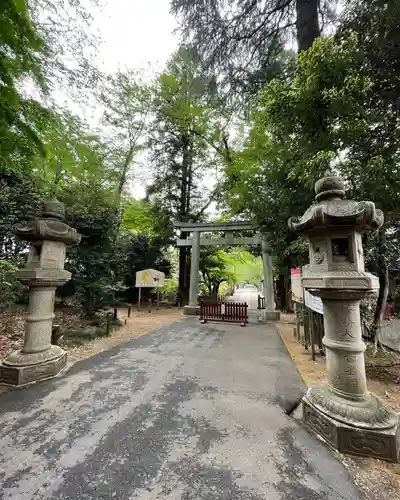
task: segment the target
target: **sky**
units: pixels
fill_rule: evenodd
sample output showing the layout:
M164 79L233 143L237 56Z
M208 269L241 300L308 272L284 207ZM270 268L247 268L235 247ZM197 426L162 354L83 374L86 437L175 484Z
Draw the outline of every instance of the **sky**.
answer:
M145 68L150 64L155 70L161 70L172 53L178 47L178 35L172 33L176 26L175 20L169 12L170 0L103 0L103 7L91 9L94 19L93 28L99 31L103 42L99 48L99 67L108 72L114 72L125 67L134 68Z

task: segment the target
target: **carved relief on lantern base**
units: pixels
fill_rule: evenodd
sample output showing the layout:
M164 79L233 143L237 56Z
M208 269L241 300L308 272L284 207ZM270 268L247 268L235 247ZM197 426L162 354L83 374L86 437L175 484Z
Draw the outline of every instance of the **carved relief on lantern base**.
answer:
M49 347L40 351L32 352L27 352L23 349L19 351L14 351L7 356L3 361L3 364L7 366L23 367L35 364L40 364L53 361L63 356L65 352L61 347L54 345L49 345Z
M388 407L375 395L368 392L363 399L350 399L350 394L348 399L339 396L331 391L328 386L315 386L308 389L307 394L307 399L316 409L337 421L344 423L344 424L361 428L376 429L388 429L397 425L398 417L396 413Z
M312 404L306 395L303 399L302 405L303 413L303 421L309 429L319 435L339 452L349 454L376 458L394 462L399 462L399 452L400 444L399 423L398 416L393 413L396 418L395 425L389 428L383 429L361 428L356 426L348 425L329 416L321 411Z
M41 362L33 361L31 359L31 364L19 365L8 365L6 360L0 364L0 383L16 386L21 386L56 376L65 368L67 360L67 353L60 348L61 353L55 358L50 354L51 357L45 361ZM28 354L24 356L32 356L32 354ZM48 349L45 353L52 350ZM52 346L53 348L58 346Z

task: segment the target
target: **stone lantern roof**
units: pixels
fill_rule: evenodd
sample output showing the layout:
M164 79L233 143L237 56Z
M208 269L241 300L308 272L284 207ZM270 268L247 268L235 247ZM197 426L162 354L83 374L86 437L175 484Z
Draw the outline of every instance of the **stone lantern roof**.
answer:
M384 219L382 211L375 208L375 203L368 201L355 201L346 199L343 179L338 176L331 175L318 180L315 185L316 202L305 212L303 216L297 219L289 218L289 226L291 230L297 233L306 235L312 233L330 231L333 229L350 229L360 233L377 230L382 226Z
M77 231L64 222L65 214L65 210L63 204L56 200L52 200L43 202L42 215L38 219L28 222L16 224L14 230L16 235L22 239L29 242L41 241L45 240L62 242L68 245L74 245L79 244L81 237Z

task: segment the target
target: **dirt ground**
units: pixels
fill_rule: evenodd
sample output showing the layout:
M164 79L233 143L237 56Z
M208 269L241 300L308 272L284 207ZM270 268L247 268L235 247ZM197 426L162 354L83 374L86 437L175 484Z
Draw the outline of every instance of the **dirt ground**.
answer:
M383 499L400 500L400 464L392 464L373 459L366 459L338 454L343 463L347 467L367 499L374 500ZM366 359L368 386L369 390L379 396L396 411L400 412L400 357L390 353L379 355L375 357L371 357L367 348ZM311 349L307 350L298 341L294 335L295 321L293 315L282 315L281 320L276 325L282 338L298 369L307 386L321 382L326 379L325 358L317 353L315 361L312 361ZM389 369L380 366L393 363L399 363L399 365Z
M142 335L148 333L152 330L167 324L172 323L182 318L182 312L178 309L165 309L155 310L154 308L150 314L146 310L140 311L132 310L130 319L127 315L127 309L120 309L118 313L118 318L127 324L113 330L109 336L97 338L79 346L62 346L68 352L68 362L69 366L80 360L91 356Z

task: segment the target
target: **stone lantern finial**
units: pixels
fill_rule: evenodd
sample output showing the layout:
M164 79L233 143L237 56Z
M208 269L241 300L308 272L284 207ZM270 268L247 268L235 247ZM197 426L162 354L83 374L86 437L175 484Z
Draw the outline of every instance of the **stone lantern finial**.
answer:
M303 271L302 285L309 293L322 299L325 335L323 341L326 351L327 383L322 386L311 386L303 400L303 418L306 424L321 435L339 451L395 461L399 459L398 415L390 409L376 396L367 390L364 356L365 345L362 339L360 312L360 299L379 289L379 281L375 276L365 272L361 233L379 229L383 223L383 213L370 201L355 201L346 199L343 178L331 175L318 180L315 185L316 201L298 220L289 219L289 226L293 231L308 237L310 263Z
M326 199L332 199L336 198L345 199L345 189L344 182L342 178L334 175L329 175L329 176L319 179L315 184L316 201L320 201Z
M29 300L24 341L24 345L21 351L12 352L0 365L0 381L12 385L22 385L56 375L65 367L67 356L64 350L57 346L51 344L52 326L54 314L55 289L71 279L71 273L64 269L66 246L80 243L80 236L77 231L64 222L65 210L63 204L56 200L43 202L42 215L37 219L28 223L23 223L15 225L15 233L22 239L30 243L30 248L25 268L21 269L17 272L17 278L23 283L29 286Z

